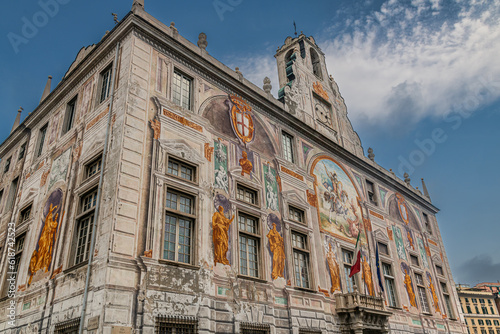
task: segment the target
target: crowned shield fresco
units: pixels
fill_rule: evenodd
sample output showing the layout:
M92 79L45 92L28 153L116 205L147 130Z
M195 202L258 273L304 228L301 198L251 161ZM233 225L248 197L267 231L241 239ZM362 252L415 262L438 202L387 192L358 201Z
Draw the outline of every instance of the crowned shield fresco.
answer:
M230 98L232 105L230 112L231 116L231 122L235 133L242 142L246 144L252 141L254 137L254 124L252 116L252 109L247 102L240 98L230 94Z
M362 214L359 202L359 196L353 182L344 169L330 158L325 157L319 158L313 163L312 172L316 179L315 183L318 202L319 221L321 230L330 234L336 236L354 243L360 231L360 240L366 239L362 222Z

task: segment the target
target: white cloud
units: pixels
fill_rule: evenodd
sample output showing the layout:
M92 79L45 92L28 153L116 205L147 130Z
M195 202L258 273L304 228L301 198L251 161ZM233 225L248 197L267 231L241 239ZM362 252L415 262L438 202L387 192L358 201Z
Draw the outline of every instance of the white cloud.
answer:
M254 55L252 56L230 58L228 67L234 69L238 67L243 76L257 86L261 88L263 87L263 81L265 77L269 77L271 79L272 89L271 93L276 97L279 86L276 59L271 55Z
M371 123L403 121L416 122L427 116L443 116L453 112L456 105L472 109L476 109L487 104L500 97L500 63L498 59L500 52L500 4L499 0L478 2L473 5L460 4L454 15L450 15L451 10L436 0L414 0L410 6L390 1L383 4L380 12L373 13L356 25L353 30L329 40L325 39L319 43L326 55L329 70L337 81L348 106L350 117L358 121ZM445 14L434 15L438 9Z

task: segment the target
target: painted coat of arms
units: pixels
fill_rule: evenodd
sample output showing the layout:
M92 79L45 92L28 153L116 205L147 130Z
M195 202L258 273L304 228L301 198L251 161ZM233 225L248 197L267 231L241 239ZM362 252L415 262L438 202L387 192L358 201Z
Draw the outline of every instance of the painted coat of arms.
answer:
M244 144L250 143L254 137L254 124L252 116L252 108L248 104L248 103L239 97L231 95L229 97L232 103L232 106L230 111L231 117L231 121L233 129L236 135L242 140Z

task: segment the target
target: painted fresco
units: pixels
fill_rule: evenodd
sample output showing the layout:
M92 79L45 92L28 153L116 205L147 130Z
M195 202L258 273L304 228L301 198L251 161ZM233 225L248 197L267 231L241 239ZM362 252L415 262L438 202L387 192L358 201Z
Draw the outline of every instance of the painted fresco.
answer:
M239 97L232 95L229 96L232 106L230 112L231 118L231 122L233 130L236 135L245 145L253 141L254 135L254 122L252 113L252 109L246 101Z
M405 262L401 262L401 268L403 275L405 288L410 302L410 305L416 308L417 308L415 292L411 277L411 271L409 266Z
M361 264L362 278L365 284L365 294L367 294L371 296L375 296L374 289L373 278L370 264L369 263L369 259L368 252L364 251L362 253L362 262Z
M343 169L335 162L328 157L318 159L313 163L312 172L316 179L315 183L317 196L319 201L318 209L320 226L321 230L330 234L347 240L351 242L355 243L358 233L361 232L361 241L366 240L366 236L362 228L362 214L359 202L359 196L353 182Z
M416 251L416 248L415 243L416 243L413 232L412 230L405 226L404 227L404 232L406 240L411 248L412 248L412 250Z
M401 230L398 226L394 226L392 227L394 234L394 240L396 244L396 247L399 258L403 260L407 261L407 257L402 234Z
M231 255L231 242L229 236L231 232L231 227L234 216L228 218L231 211L231 205L229 200L223 195L220 194L215 196L214 202L215 212L212 217L212 233L214 256L214 266L218 263L225 265L230 265Z
M56 242L59 223L62 218L62 211L63 191L58 188L50 194L44 206L41 230L37 242L36 247L31 256L29 267L29 275L28 286L32 283L33 278L40 272L41 276L45 277L44 273L48 273L51 267L54 246Z
M423 243L423 241L421 238L417 238L418 245L420 253L422 260L423 263L426 268L429 268L429 262L427 257L427 253Z
M388 191L379 186L380 198L381 202L383 207L385 207L385 202L386 196L388 192Z
M428 287L431 293L433 303L435 311L438 313L442 313L441 312L435 286L434 285L431 274L427 271L426 273L426 277L428 282Z
M215 188L221 189L227 193L229 193L228 165L227 146L223 144L219 141L214 141L214 153L215 159L214 164L215 182L214 184Z
M65 180L70 163L70 157L71 149L68 149L57 158L53 162L51 168L50 175L50 179L48 189L51 189L56 182L60 180Z
M278 188L277 180L276 175L276 170L272 168L267 163L263 167L265 179L266 197L266 205L267 209L274 211L279 211Z
M339 265L337 260L336 247L335 243L333 238L327 235L325 237L325 242L324 246L325 254L326 261L329 272L331 282L331 286L330 293L337 291L341 292L341 277Z
M267 235L268 241L269 242L268 249L271 255L272 263L272 268L271 275L273 280L280 278L284 278L285 268L285 253L282 224L278 216L274 214L270 214L267 218L267 224L269 231Z

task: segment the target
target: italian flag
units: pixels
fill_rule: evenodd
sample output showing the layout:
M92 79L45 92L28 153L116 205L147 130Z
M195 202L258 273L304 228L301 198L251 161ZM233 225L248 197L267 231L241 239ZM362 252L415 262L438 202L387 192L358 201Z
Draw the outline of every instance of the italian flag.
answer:
M355 264L351 267L350 271L349 278L353 276L355 274L361 271L361 248L359 243L360 239L360 232L358 232L357 240L355 248L356 256L356 260Z

